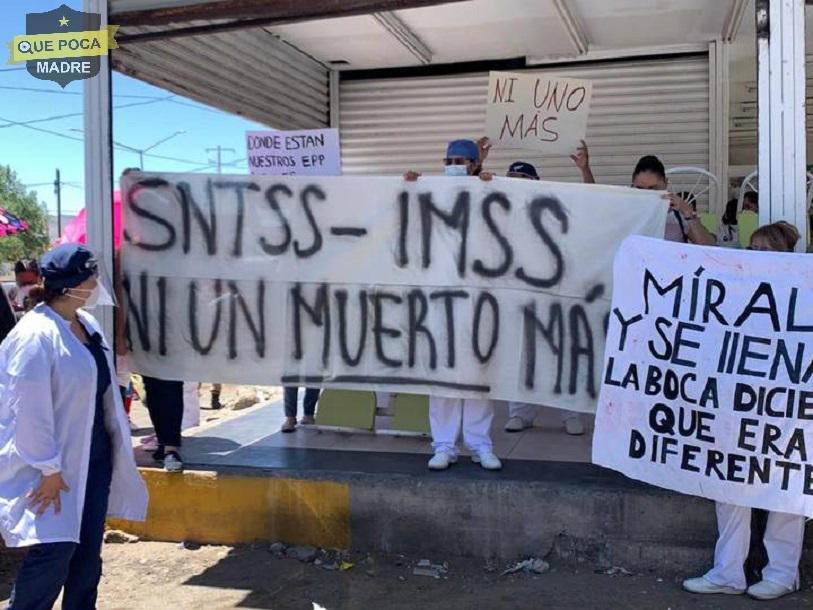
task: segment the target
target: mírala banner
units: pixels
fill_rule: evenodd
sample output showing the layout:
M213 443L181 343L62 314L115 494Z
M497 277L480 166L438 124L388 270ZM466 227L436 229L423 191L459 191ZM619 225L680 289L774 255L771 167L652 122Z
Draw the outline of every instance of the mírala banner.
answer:
M409 183L394 177L278 177L130 173L122 179L124 220L123 279L129 340L138 372L168 379L254 384L309 385L526 401L586 412L596 410L611 287L611 256L629 234L662 236L667 207L659 194L623 188L550 183L501 178L486 182L473 178L428 177Z
M676 244L632 236L621 247L615 259L615 283L593 447L593 461L646 483L727 503L807 516L813 515L813 429L813 260L809 255L741 251Z

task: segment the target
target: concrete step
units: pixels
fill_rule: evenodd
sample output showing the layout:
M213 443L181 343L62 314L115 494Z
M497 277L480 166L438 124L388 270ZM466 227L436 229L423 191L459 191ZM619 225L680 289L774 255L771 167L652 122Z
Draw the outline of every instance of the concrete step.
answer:
M526 557L550 557L599 566L622 566L630 570L690 574L709 567L717 534L713 502L651 487L589 464L508 460L502 472L486 472L465 458L446 472L428 472L424 455L281 448L262 448L262 465L240 467L212 466L175 475L152 469L143 469L152 496L146 524L116 523L112 525L150 539L212 543L235 543L261 540L432 558L463 556L506 561Z

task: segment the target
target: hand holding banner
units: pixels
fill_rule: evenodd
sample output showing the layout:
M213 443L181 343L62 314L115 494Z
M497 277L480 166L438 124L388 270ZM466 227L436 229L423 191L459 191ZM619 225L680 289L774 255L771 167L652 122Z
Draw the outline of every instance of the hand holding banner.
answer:
M130 334L137 371L170 379L319 386L517 400L591 412L595 409L611 286L610 255L629 233L662 236L667 208L657 193L618 188L497 178L487 183L474 178L425 178L409 183L395 177L263 177L130 174L122 180L125 240L123 262Z
M813 303L810 280L813 275L813 259L804 254L758 253L670 243L633 236L625 241L615 258L615 287L593 448L593 462L654 485L731 504L809 516L813 515Z

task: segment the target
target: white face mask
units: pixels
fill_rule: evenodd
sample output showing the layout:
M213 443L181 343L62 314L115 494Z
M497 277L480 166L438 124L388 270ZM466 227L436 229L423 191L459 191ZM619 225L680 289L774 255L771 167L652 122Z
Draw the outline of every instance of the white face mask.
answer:
M80 307L84 309L89 310L99 306L116 306L110 294L107 290L101 283L97 283L95 287L90 290L74 288L69 290L72 292L89 293L87 297L74 296L74 295L66 292L66 296L85 301Z
M451 177L463 177L468 175L468 169L467 165L446 165L445 168L445 175Z

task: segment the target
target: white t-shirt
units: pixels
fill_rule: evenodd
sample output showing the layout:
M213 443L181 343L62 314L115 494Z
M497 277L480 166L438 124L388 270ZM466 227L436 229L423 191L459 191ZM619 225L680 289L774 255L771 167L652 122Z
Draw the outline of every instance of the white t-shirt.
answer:
M740 249L741 247L739 236L738 226L734 225L727 225L721 223L717 231L717 245L721 247L736 249Z
M681 226L681 223L678 219L674 211L670 210L667 215L664 237L665 240L674 242L685 243L688 239L688 221L683 221Z
M34 286L35 285L25 285L27 286L17 287L13 296L13 300L14 304L17 309L21 310L25 308L25 300L28 296L29 293Z

